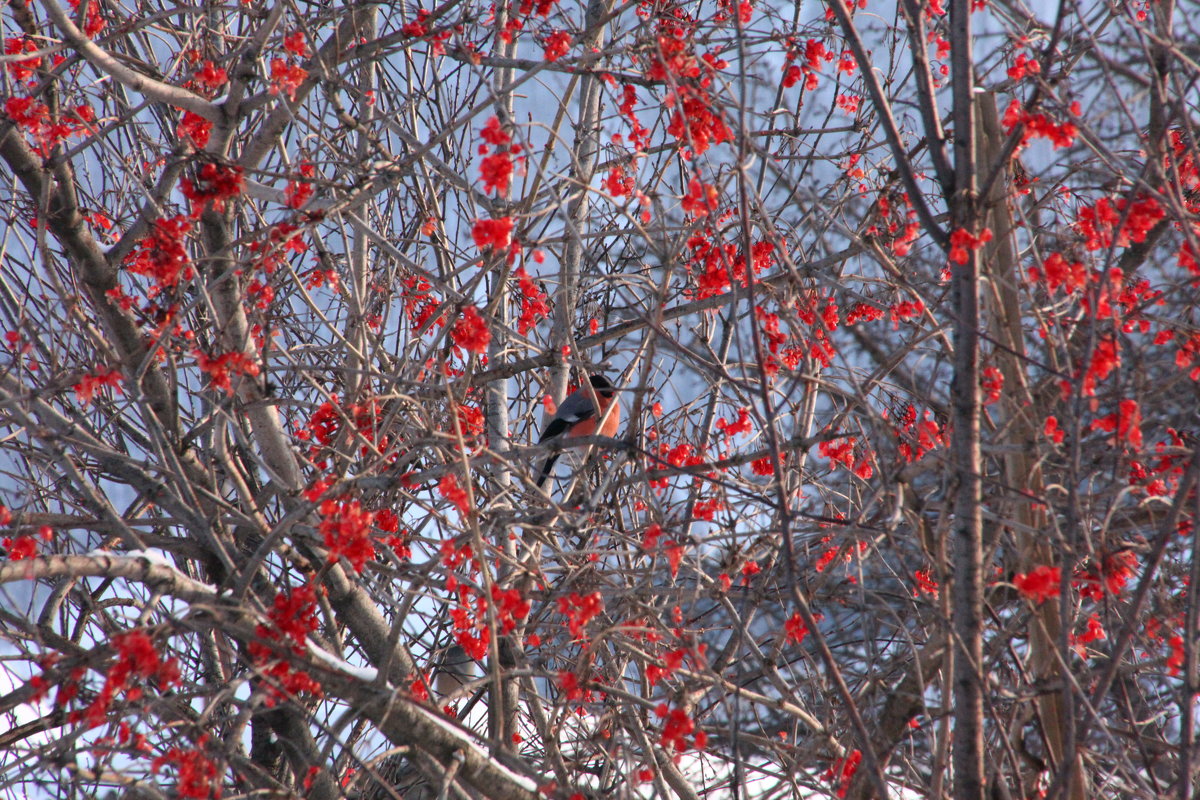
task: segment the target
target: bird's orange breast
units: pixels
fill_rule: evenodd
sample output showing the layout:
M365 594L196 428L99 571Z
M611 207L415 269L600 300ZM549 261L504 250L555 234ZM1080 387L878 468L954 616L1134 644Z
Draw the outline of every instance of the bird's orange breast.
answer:
M620 404L614 402L608 411L607 415L604 419L599 431L600 435L608 437L615 437L620 426L621 412Z

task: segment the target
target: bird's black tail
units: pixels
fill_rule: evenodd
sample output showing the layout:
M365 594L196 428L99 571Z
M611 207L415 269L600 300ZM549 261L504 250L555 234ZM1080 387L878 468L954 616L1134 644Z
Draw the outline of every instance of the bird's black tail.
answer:
M553 467L561 454L555 453L548 456L542 467L541 472L536 481L536 485L541 488L551 473Z

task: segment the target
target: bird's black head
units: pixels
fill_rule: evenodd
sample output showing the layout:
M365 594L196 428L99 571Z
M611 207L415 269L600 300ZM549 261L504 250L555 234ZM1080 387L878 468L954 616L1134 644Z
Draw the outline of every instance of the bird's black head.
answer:
M606 398L611 397L615 395L615 386L610 382L608 378L601 374L592 374L589 378L590 383L594 390L600 395Z

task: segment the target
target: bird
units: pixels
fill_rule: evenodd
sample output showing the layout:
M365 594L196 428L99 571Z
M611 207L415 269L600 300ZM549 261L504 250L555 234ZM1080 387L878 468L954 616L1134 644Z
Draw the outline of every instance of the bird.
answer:
M597 434L613 438L618 431L621 415L620 403L615 403L617 388L602 374L589 375L589 386L580 387L564 399L542 433L538 444L560 437L567 438L584 437ZM561 453L555 451L547 457L535 484L540 488L545 482ZM600 405L597 411L596 400Z
M478 677L478 666L462 646L456 643L447 648L442 654L435 672L433 689L439 700L445 702L459 694L462 688Z

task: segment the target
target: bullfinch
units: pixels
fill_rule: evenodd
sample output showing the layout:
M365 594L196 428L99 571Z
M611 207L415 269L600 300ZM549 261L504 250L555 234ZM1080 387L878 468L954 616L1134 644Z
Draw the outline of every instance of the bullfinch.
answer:
M590 436L596 434L609 437L615 436L620 425L621 411L619 403L613 403L618 389L603 375L594 374L589 377L590 387L581 387L567 396L559 406L540 437L539 444L558 437L569 438ZM547 457L536 483L539 488L544 484L561 453L555 452ZM598 410L595 401L599 403Z
M446 702L461 692L462 687L474 681L479 675L478 664L470 657L462 646L456 643L448 647L442 654L435 672L433 689L439 701Z

